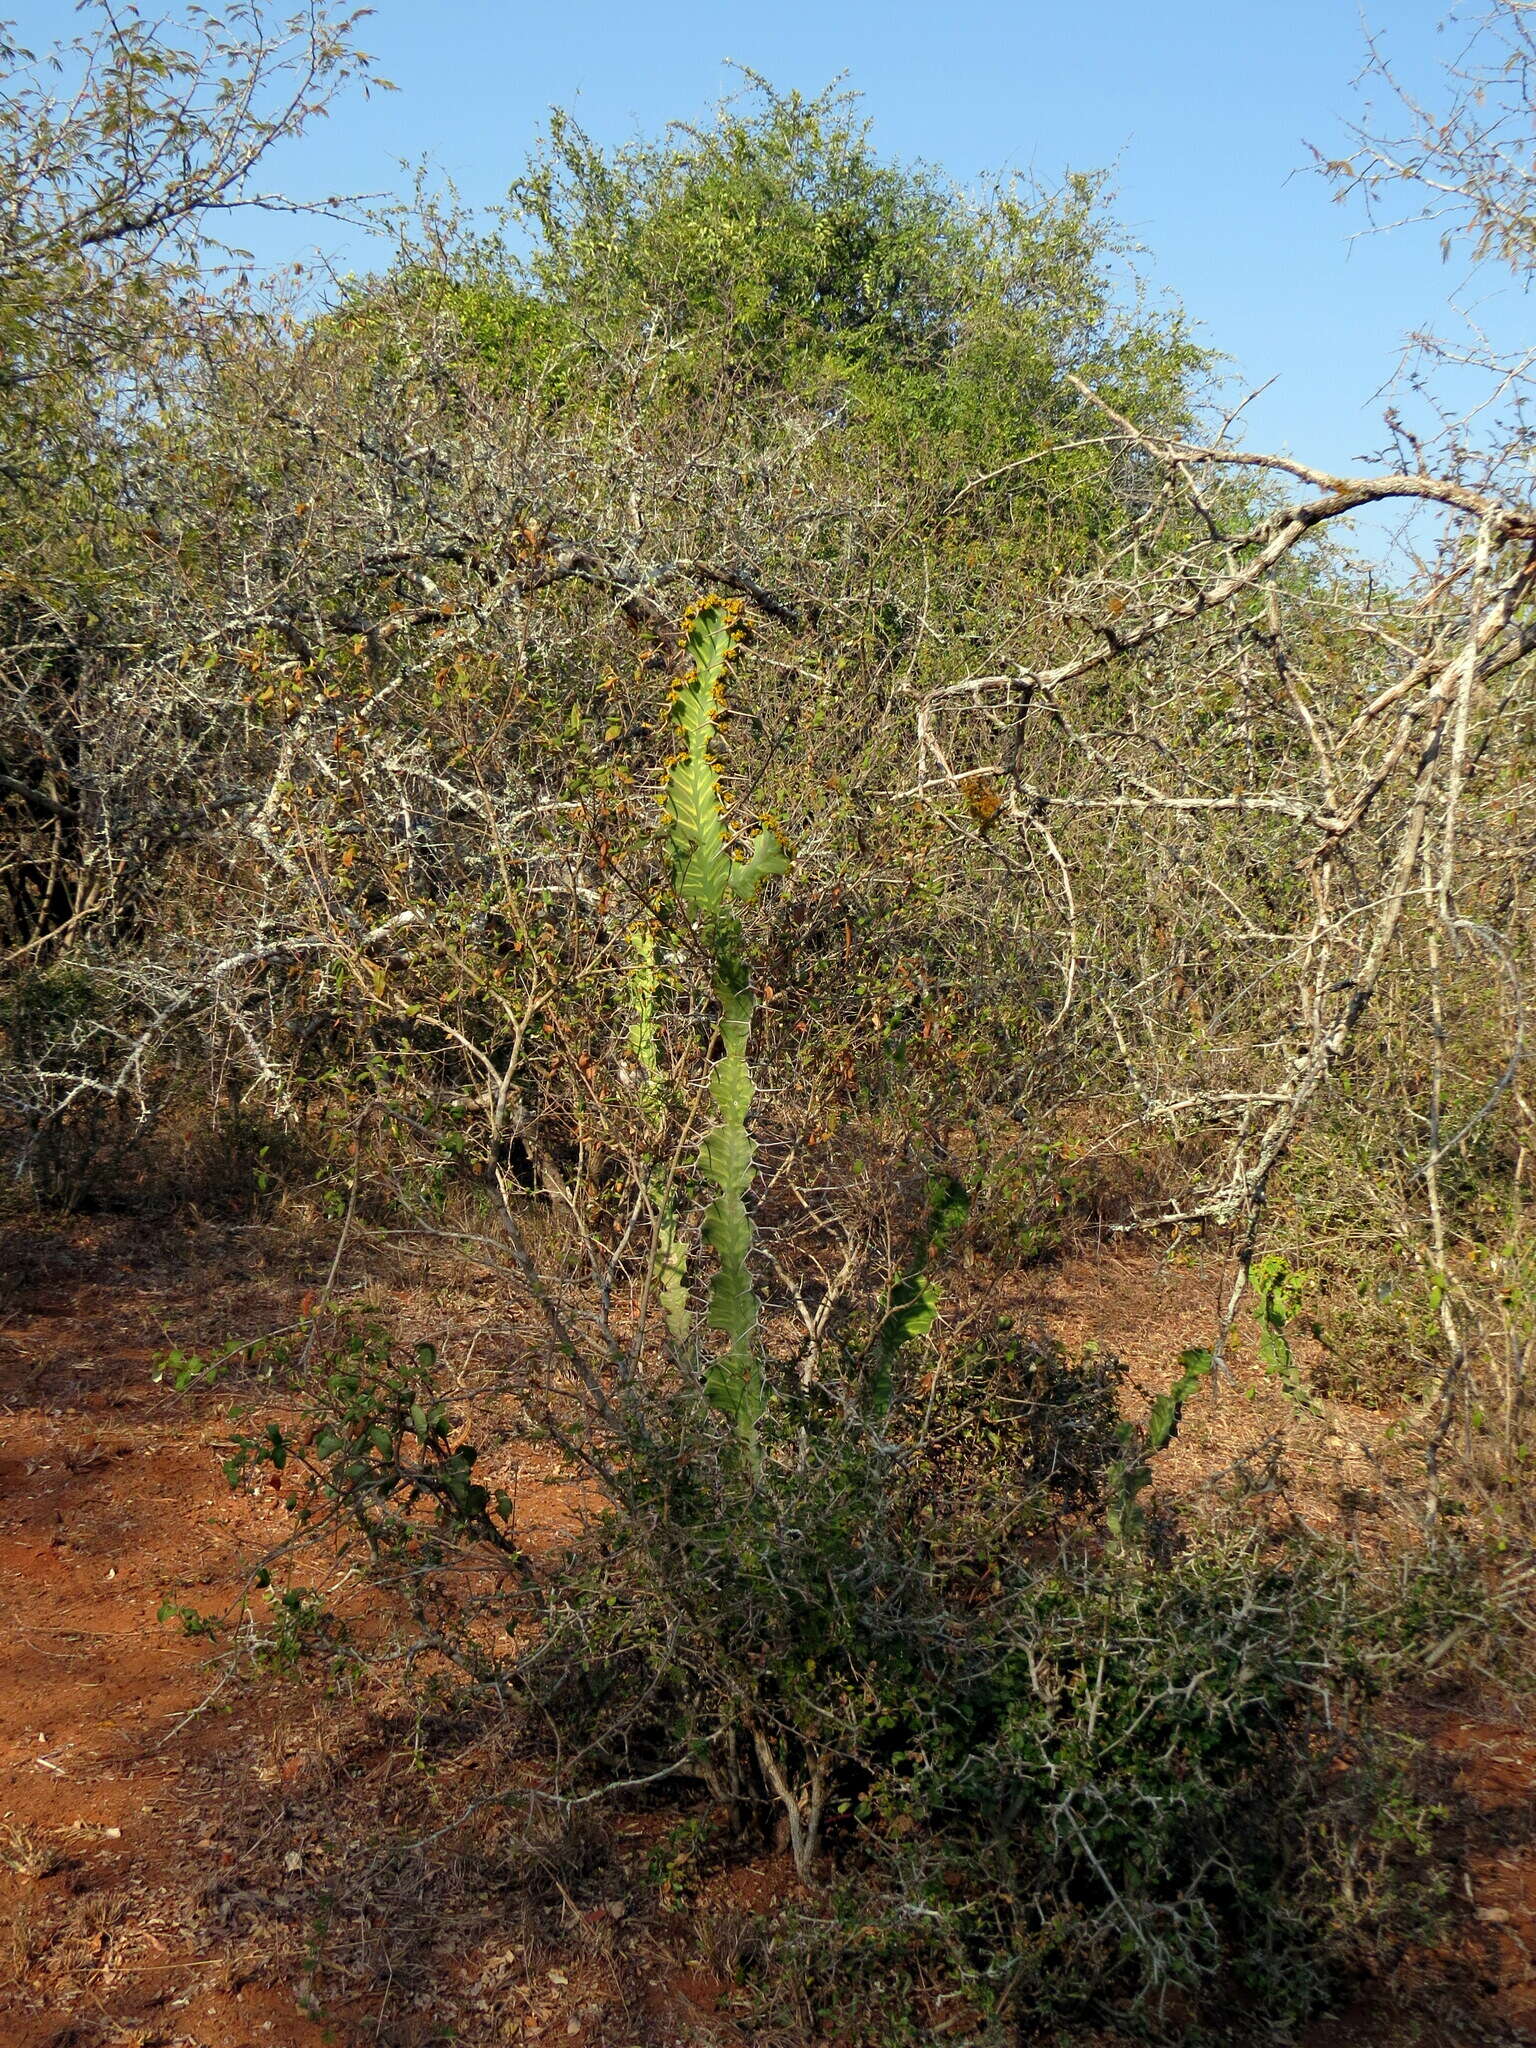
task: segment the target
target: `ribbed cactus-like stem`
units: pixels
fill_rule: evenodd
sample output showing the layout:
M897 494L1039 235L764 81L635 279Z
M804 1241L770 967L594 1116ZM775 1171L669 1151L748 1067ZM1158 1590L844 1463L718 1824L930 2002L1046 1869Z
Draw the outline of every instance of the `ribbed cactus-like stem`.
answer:
M717 1191L704 1218L703 1235L717 1259L706 1324L725 1339L725 1350L711 1361L704 1380L706 1399L752 1443L766 1398L757 1338L759 1309L748 1263L754 1235L748 1204L755 1152L747 1123L754 1091L747 1050L754 1007L736 905L751 900L766 877L787 872L789 863L774 833L764 830L745 858L732 851L714 742L729 664L737 645L734 607L711 601L692 614L685 639L691 665L675 688L671 709L681 748L668 769L664 806L674 885L710 958L721 1050L708 1085L718 1120L704 1139L698 1163ZM686 1300L674 1239L661 1247L661 1292L670 1331L686 1319Z

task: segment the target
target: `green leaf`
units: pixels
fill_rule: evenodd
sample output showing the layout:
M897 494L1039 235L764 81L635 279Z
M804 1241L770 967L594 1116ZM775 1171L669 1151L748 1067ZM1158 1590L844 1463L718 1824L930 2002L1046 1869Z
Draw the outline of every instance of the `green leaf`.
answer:
M1180 1376L1171 1389L1153 1400L1138 1446L1138 1433L1131 1424L1122 1424L1116 1434L1125 1452L1108 1474L1106 1521L1112 1535L1123 1542L1138 1539L1145 1534L1145 1521L1137 1500L1152 1478L1151 1460L1174 1439L1188 1401L1214 1369L1214 1355L1209 1348L1194 1347L1180 1354Z
M744 861L733 863L730 876L730 886L739 899L751 901L762 881L770 877L789 873L791 865L776 835L766 828L758 834L749 857Z
M937 1318L939 1299L938 1287L924 1273L928 1259L942 1248L968 1217L971 1205L969 1191L956 1179L947 1176L930 1184L928 1214L908 1271L895 1282L890 1292L887 1313L876 1336L873 1366L865 1392L871 1412L879 1418L888 1413L894 1396L894 1364L900 1350L908 1343L928 1336Z

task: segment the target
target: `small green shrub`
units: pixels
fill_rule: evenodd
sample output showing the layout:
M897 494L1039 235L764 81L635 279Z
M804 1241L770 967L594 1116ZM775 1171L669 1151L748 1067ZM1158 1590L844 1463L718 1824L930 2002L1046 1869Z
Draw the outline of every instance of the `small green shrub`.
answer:
M479 1483L426 1349L402 1365L376 1335L342 1322L284 1369L301 1368L293 1417L244 1432L227 1468L232 1483L274 1477L309 1530L348 1520L483 1698L523 1702L528 1729L557 1735L557 1796L601 1802L604 1786L693 1779L710 1791L716 1818L680 1837L655 1870L667 1900L686 1904L700 1855L780 1839L810 1887L802 1903L753 1937L772 1959L753 1990L765 2022L834 2028L850 2045L944 2038L999 2043L1092 2024L1169 2038L1289 2040L1357 1968L1423 1926L1433 1895L1430 1822L1371 1707L1404 1663L1481 1624L1454 1558L1390 1581L1318 1543L1189 1532L1149 1550L1138 1502L1195 1366L1135 1429L1121 1415L1122 1366L1101 1353L1075 1360L1006 1326L921 1371L907 1357L880 1400L866 1400L881 1324L838 1383L778 1390L759 1416L751 1458L732 1427L706 1427L696 1381L613 1414L589 1445L609 1505L537 1571L515 1546L510 1503ZM503 1569L473 1602L452 1590L469 1548Z
M439 1562L452 1544L478 1540L521 1565L521 1553L506 1531L513 1510L509 1496L480 1484L474 1473L478 1449L459 1434L459 1424L437 1392L436 1354L431 1344L418 1344L408 1361L400 1358L378 1329L362 1319L343 1315L301 1322L298 1342L265 1347L261 1365L267 1375L286 1383L294 1404L288 1419L237 1432L222 1469L232 1489L268 1481L288 1493L288 1505L301 1526L341 1522L359 1530L376 1560L403 1555L426 1567ZM227 1363L172 1353L161 1368L179 1389L216 1382ZM250 1358L246 1349L229 1357Z
M631 1460L625 1500L546 1587L544 1632L514 1677L595 1770L628 1780L666 1763L702 1779L743 1827L777 1825L805 1876L830 1883L773 1934L778 1961L763 1981L795 1988L801 2018L863 2043L926 2039L942 2018L971 2013L974 2039L1017 2039L1012 2029L1111 2021L1152 2031L1240 2007L1248 2038L1282 2039L1415 1911L1428 1826L1369 1707L1419 1623L1340 1555L1207 1537L1163 1558L1102 1540L1102 1515L1125 1453L1112 1360L1071 1361L1009 1337L967 1356L953 1390L913 1399L880 1431L855 1415L769 1412L756 1477L680 1436Z
M1419 1923L1420 1903L1403 1877L1428 1849L1427 1822L1391 1750L1364 1717L1377 1675L1350 1637L1357 1596L1333 1559L1263 1556L1251 1545L1202 1545L1165 1567L1083 1553L1055 1560L972 1629L971 1656L943 1687L906 1700L907 1734L853 1806L858 1828L830 1909L817 1900L789 1918L775 1936L782 1971L809 2016L838 2019L848 2041L918 2040L956 2004L974 2019L950 2038L1037 2039L1053 2026L1111 2024L1154 2036L1286 2040L1382 1942Z

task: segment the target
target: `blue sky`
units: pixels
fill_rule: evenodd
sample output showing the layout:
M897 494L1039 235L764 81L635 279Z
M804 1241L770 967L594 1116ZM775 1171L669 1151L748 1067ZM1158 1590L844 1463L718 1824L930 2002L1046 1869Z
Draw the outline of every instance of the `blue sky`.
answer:
M1011 168L1054 182L1066 168L1111 168L1121 220L1146 247L1143 269L1154 286L1173 293L1246 384L1278 379L1249 412L1247 440L1341 467L1382 443L1380 391L1404 331L1440 313L1453 278L1429 235L1370 236L1310 169L1307 144L1342 151L1369 19L1411 78L1426 80L1446 48L1435 0L1373 0L1364 15L1351 0L1092 0L978 0L945 9L899 0L782 0L776 8L744 10L692 0L540 0L381 0L360 37L400 92L342 104L282 168L292 190L401 188L400 159L430 158L473 203L495 202L525 155L551 103L567 106L602 141L703 114L733 82L724 59L750 65L780 86L816 91L842 72L862 95L883 152L938 163L963 182ZM0 0L32 48L72 29L71 11L58 0ZM266 221L245 235L263 259L306 255L318 239L313 223ZM319 238L344 263L365 261L366 250L322 229Z

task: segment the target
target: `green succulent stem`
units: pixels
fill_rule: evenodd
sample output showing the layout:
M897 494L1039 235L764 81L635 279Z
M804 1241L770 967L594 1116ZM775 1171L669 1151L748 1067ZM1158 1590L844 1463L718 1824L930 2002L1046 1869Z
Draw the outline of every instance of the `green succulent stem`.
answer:
M754 1178L754 1147L748 1126L754 1088L748 1053L754 1002L737 905L751 901L766 878L788 872L789 863L775 834L764 829L744 856L733 848L715 742L729 668L739 643L735 607L710 600L692 615L686 629L687 668L674 689L671 711L680 746L668 769L665 796L666 831L674 889L710 962L720 1048L707 1085L717 1120L700 1145L699 1168L716 1191L704 1218L702 1237L717 1259L704 1320L726 1342L704 1371L704 1396L752 1448L767 1398L758 1342L759 1304L749 1268L754 1232L748 1201ZM674 1229L663 1219L659 1284L668 1330L678 1342L687 1322L686 1278Z

